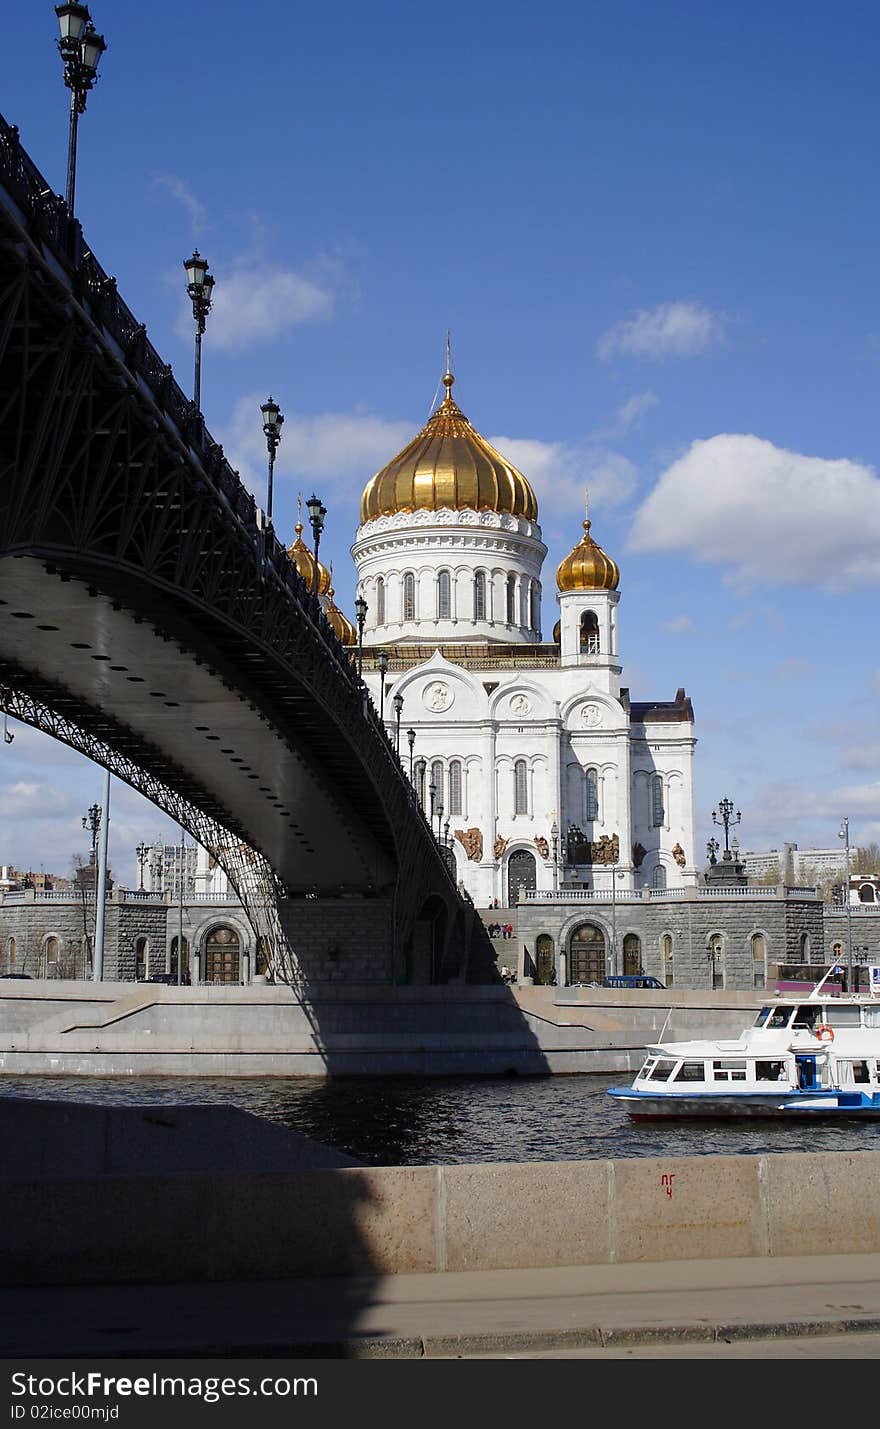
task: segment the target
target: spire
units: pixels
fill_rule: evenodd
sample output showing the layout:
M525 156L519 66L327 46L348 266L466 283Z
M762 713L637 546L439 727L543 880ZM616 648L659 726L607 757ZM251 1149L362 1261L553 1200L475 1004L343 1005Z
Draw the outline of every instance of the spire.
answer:
M451 390L455 380L452 370L451 363L451 334L449 329L447 329L446 342L446 363L445 372L442 380L446 390L446 397L443 401L451 401Z

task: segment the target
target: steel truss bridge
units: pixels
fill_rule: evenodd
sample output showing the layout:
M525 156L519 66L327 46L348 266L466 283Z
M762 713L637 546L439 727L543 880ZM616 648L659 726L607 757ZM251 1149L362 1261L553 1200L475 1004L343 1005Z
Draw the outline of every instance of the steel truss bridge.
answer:
M328 919L341 899L385 900L390 907L391 977L403 981L413 940L431 941L434 980L464 975L471 918L350 658L252 498L84 240L81 229L21 147L17 130L0 118L0 703L7 712L84 753L154 802L215 855L240 897L275 973L299 987L306 976L296 945L296 900L326 900ZM481 980L476 958L466 974Z

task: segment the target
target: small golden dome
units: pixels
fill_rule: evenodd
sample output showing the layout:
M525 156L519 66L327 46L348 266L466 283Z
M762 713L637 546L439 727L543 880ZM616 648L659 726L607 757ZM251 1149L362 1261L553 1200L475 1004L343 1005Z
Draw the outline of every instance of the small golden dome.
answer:
M295 527L296 539L288 549L288 554L311 592L314 582L315 556L302 540L303 525L299 520ZM330 584L330 575L328 569L318 560L318 594L323 595L328 592Z
M447 396L415 438L365 486L361 503L361 523L403 511L450 509L489 510L536 520L538 511L536 498L528 480L477 432L452 398L451 389L455 379L448 370L443 379Z
M557 584L560 592L583 590L612 590L617 588L620 575L618 566L589 535L591 523L588 519L584 521L584 537L557 568Z
M328 599L328 604L325 611L325 617L342 644L348 646L357 645L357 631L354 625L335 604L333 598L335 591L331 585L327 591Z

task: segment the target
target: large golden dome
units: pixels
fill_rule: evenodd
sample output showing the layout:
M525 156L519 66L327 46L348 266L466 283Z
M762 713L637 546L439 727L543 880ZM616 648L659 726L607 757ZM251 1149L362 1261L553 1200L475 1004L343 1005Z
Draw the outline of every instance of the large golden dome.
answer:
M303 525L299 520L295 527L296 539L288 549L288 555L295 565L310 591L313 589L314 581L315 557L313 553L305 544L302 539ZM318 580L317 591L320 596L328 592L330 584L330 573L322 563L318 560Z
M399 512L446 509L490 510L537 520L537 501L528 480L475 430L450 395L454 378L448 370L443 379L447 395L416 437L366 485L361 501L361 523Z
M557 584L560 592L583 590L612 590L617 588L620 575L618 566L590 536L591 523L588 518L584 523L584 537L557 568Z

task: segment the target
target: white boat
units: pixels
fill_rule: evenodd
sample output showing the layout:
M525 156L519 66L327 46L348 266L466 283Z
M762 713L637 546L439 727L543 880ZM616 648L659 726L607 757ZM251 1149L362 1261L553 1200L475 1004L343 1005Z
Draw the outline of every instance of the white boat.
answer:
M662 1041L648 1046L646 1059L631 1086L613 1086L608 1093L623 1105L632 1120L749 1117L777 1118L816 1117L880 1119L880 985L873 967L870 993L844 994L823 991L828 978L843 969L831 968L807 996L781 995L766 1003L737 1040Z

